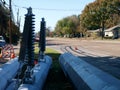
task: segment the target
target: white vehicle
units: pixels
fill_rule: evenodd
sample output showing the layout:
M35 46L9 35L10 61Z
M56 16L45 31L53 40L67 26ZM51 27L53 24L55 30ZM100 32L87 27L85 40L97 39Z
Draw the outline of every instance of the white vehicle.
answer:
M0 36L0 47L3 47L6 43L3 37L4 36Z

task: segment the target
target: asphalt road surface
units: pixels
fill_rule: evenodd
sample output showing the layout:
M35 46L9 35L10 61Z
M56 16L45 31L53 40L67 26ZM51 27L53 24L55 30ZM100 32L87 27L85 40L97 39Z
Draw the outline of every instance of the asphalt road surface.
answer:
M53 48L54 49L60 52L60 53L69 52L75 55L83 60L84 60L89 63L102 70L110 74L119 79L120 79L120 41L116 40L91 40L75 39L58 38L47 38L47 47Z
M75 39L58 38L47 38L47 43L46 41L47 47L48 47L52 48L60 52L61 53L69 52L75 55L83 60L84 60L89 63L106 72L107 72L117 78L120 79L120 41L116 40L91 40ZM15 52L18 56L19 52L20 45L16 45L18 46L14 46L14 47ZM3 60L0 62L0 66L7 61Z

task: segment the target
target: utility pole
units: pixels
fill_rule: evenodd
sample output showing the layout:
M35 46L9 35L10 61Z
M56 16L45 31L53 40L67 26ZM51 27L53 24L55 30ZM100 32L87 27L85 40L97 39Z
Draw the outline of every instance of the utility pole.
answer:
M11 22L11 14L12 10L11 5L11 0L9 0L9 15L10 13L9 20L9 43L11 44L12 43L11 34L11 25L12 27Z
M19 10L18 8L17 17L17 26L19 23Z
M19 17L19 10L18 8L17 17L17 24L19 28L20 31L20 27L21 17Z
M105 28L104 24L104 20L102 20L102 41L104 38L104 26Z

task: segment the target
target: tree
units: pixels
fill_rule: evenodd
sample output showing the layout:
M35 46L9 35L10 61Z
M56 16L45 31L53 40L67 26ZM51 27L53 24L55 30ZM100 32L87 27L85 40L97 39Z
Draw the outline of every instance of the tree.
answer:
M51 29L50 28L52 27L47 27L46 30L46 36L48 36L49 38L51 31Z
M55 28L55 31L58 35L63 36L67 34L68 35L72 35L73 36L76 32L78 28L77 28L79 25L79 21L78 17L79 16L74 15L64 18L63 19L58 21Z
M9 17L10 19L9 14L9 9L0 4L0 35L3 35L7 43L9 43ZM19 41L20 32L18 27L13 20L11 23L12 29L11 27L12 32L10 33L12 33L12 37L13 41L12 43L17 43L18 39Z
M87 5L83 11L80 18L80 23L82 28L85 29L89 30L93 30L97 29L102 28L102 32L104 32L104 28L108 28L117 24L120 23L120 17L118 15L120 11L118 13L118 9L120 6L120 1L118 0L111 0L113 1L109 0L96 0L96 1ZM101 35L104 36L104 34ZM113 17L116 16L115 18ZM115 19L116 18L118 19Z
M4 35L5 31L6 32L8 25L9 27L8 22L9 19L8 14L8 10L2 7L4 6L0 5L0 35Z
M94 30L102 28L102 34L103 32L102 36L104 36L104 28L108 28L114 26L118 24L120 24L120 0L96 0L92 3L89 3L89 4L85 6L84 10L81 12L83 13L78 16L74 15L67 17L64 18L58 21L55 28L55 33L59 35L60 36L64 36L65 34L74 35L77 33L80 33L85 34L87 30Z

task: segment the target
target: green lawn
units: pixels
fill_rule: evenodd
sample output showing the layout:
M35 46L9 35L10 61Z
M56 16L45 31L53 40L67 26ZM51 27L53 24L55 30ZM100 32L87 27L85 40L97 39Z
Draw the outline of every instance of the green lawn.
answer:
M45 83L45 85L43 89L44 90L74 90L73 87L69 81L65 76L59 64L58 58L59 60L60 53L55 50L50 48L46 48L46 50L45 54L50 56L50 58L51 56L53 61L52 66L49 72L47 79ZM36 52L35 57L37 58L38 57L38 53L37 55L39 49L37 48L35 48L35 54Z

